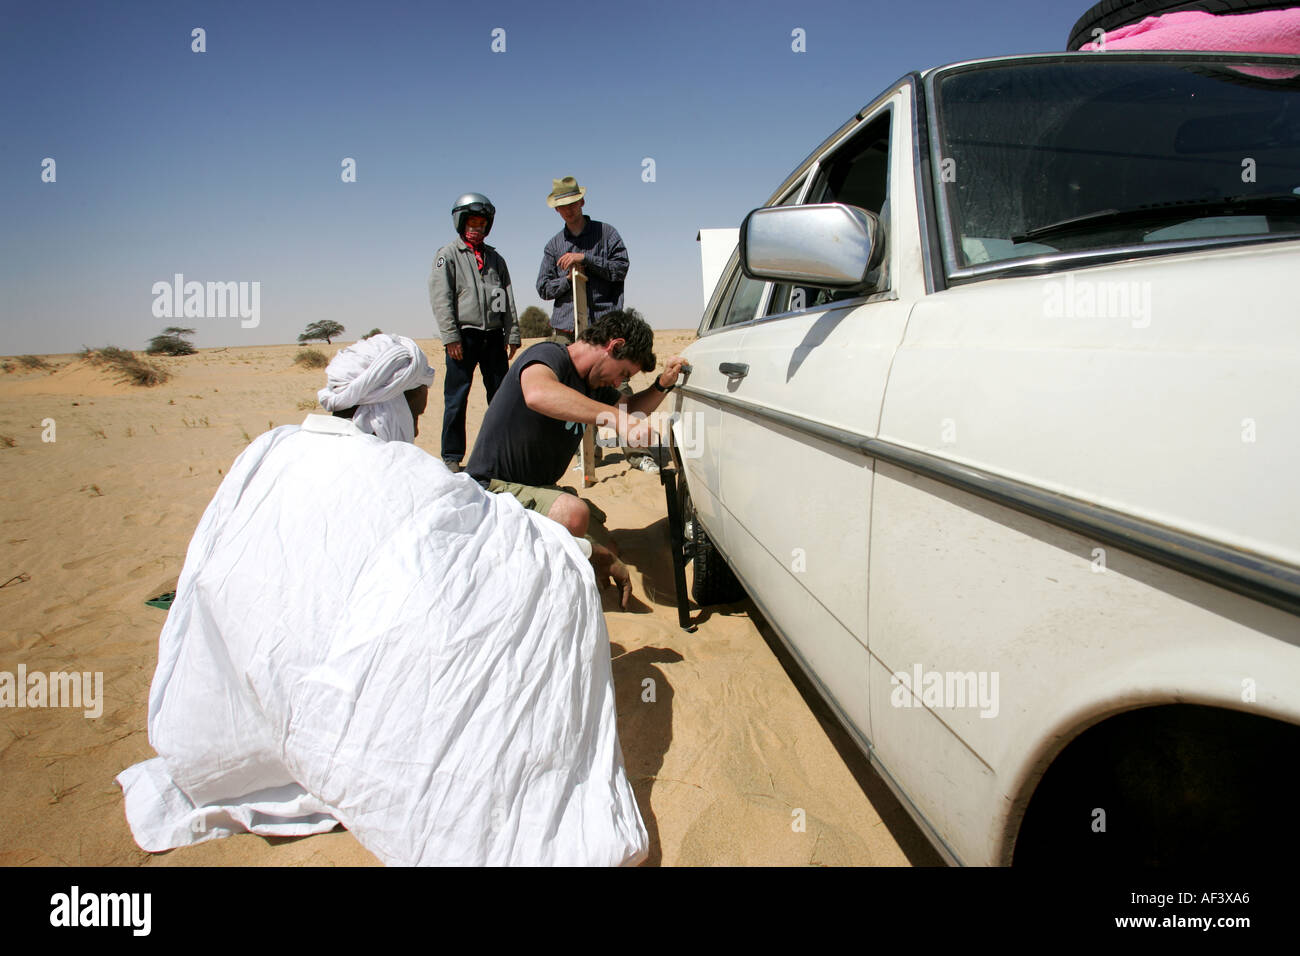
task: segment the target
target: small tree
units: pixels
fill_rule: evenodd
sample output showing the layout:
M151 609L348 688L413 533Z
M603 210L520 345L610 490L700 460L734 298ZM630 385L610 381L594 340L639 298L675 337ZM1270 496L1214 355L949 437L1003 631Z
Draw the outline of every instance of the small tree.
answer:
M298 336L299 343L304 343L315 340L325 340L328 344L332 344L332 338L341 335L345 330L344 326L331 320L319 320L309 324L303 333Z
M159 335L152 338L146 350L147 354L160 354L177 356L195 354L197 350L185 337L196 334L196 329L177 327L168 327Z
M376 335L382 334L382 330L376 327L371 330L367 333L361 337L361 340L365 340Z
M545 312L537 306L529 306L524 310L519 319L520 335L524 338L546 337L551 334L549 320Z

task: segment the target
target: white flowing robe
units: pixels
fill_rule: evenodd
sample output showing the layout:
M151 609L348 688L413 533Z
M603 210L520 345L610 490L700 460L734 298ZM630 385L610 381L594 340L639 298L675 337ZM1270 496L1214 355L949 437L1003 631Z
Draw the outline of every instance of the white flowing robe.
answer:
M535 864L612 865L640 862L648 839L625 773L617 733L608 639L593 570L563 527L521 507L511 495L491 495L413 445L358 434L349 422L312 415L304 427L286 426L262 435L237 459L196 529L165 627L149 702L149 739L159 755L120 774L129 824L141 848L158 851L247 829L268 836L322 832L341 822L385 864Z

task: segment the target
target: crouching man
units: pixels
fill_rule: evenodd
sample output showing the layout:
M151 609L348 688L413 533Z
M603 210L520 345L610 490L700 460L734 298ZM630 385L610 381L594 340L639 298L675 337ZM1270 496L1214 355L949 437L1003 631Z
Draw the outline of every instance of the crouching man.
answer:
M650 415L676 383L685 360L672 357L650 386L626 400L626 416L615 407L622 397L617 390L635 374L654 370L653 331L634 309L609 312L568 346L552 341L533 345L515 362L488 409L466 471L491 493L511 493L525 506L562 524L576 537L585 537L591 544L598 580L612 579L621 592L623 608L631 594L630 577L600 524L605 516L571 491L557 486L580 443L585 428L628 421L627 416ZM650 421L640 420L627 427L623 443L646 448L651 435Z

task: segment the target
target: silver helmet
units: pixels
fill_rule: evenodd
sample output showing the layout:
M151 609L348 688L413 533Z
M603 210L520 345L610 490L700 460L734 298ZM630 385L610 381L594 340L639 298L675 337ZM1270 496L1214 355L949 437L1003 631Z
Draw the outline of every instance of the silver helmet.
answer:
M462 195L457 199L452 211L453 224L457 235L463 235L465 222L469 215L476 214L485 216L488 222L484 231L485 236L489 233L493 224L495 213L495 208L489 199L483 194L470 192Z

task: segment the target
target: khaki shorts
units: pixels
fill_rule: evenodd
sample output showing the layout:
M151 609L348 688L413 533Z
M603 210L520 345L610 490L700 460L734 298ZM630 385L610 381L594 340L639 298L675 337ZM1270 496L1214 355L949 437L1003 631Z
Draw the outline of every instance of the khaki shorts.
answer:
M555 501L564 494L568 494L579 497L575 488L568 486L531 486L492 479L486 489L492 494L511 494L527 509L547 516ZM590 541L609 547L613 540L604 526L608 516L601 509L588 499L580 499L586 503L590 512L590 521L588 534L584 536Z

